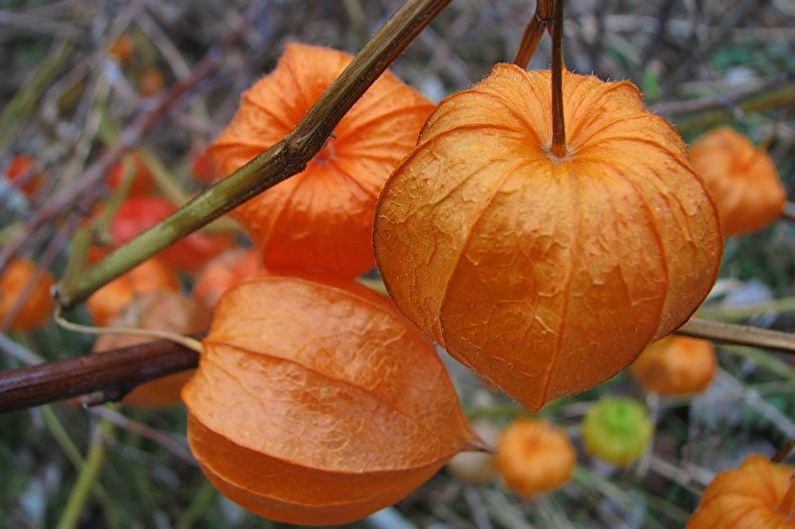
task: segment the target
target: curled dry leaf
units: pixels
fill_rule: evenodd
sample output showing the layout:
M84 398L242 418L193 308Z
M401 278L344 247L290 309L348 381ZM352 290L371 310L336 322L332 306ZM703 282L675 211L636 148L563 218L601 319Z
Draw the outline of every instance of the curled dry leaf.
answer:
M165 291L179 291L179 281L171 269L158 257L153 257L138 265L129 272L107 284L90 296L86 303L95 325L106 325L118 315L132 302L135 297L144 294Z
M165 331L176 334L185 335L204 331L209 323L209 316L206 310L181 293L164 291L142 295L136 298L116 317L110 323L110 327L128 327L149 330ZM180 402L180 390L192 375L191 371L169 375L138 386L124 398L123 402L128 405L151 407L169 406ZM100 335L94 344L94 352L98 353L117 348L130 346L150 341L147 337L125 335Z
M513 422L505 429L500 438L498 452L496 456L496 465L506 484L524 498L530 498L539 494L557 489L570 480L576 461L576 451L566 433L544 421L521 419Z
M37 272L37 266L32 262L23 258L18 258L11 261L0 277L0 325L4 322L12 310L19 309L14 318L10 323L8 329L17 332L27 332L45 324L53 309L54 303L49 291L55 280L47 270L43 270L26 298L20 303L20 297Z
M191 449L209 480L225 495L247 509L274 520L298 524L325 525L354 521L398 500L432 476L451 456L475 443L444 366L429 343L383 297L354 282L328 277L284 277L260 275L226 292L217 305L196 376L184 387L183 398L189 410L188 437Z
M666 337L648 346L631 366L631 372L646 390L663 395L684 395L700 392L707 388L713 379L717 366L717 362L714 345L708 341L686 337Z
M568 153L562 160L549 153L552 133L549 71L525 71L512 65L498 65L484 81L443 101L422 130L418 146L396 170L384 188L377 211L374 238L377 261L389 291L400 309L456 358L533 410L552 399L588 389L626 368L650 341L667 335L688 319L713 285L722 252L722 238L715 208L690 165L682 139L666 121L644 109L638 89L628 82L610 83L564 71L563 89Z
M724 232L727 236L738 235L762 229L777 219L786 203L786 194L773 161L763 148L755 148L747 137L727 127L721 127L701 136L690 148L690 158L694 168L707 184L710 193L718 208Z
M251 277L261 270L260 259L256 252L243 249L234 249L227 251L212 259L202 270L197 277L194 287L193 294L197 302L207 309L213 309L224 292Z
M795 467L773 463L758 454L751 454L739 468L718 474L705 490L697 510L689 520L685 529L738 529L742 528L787 529L795 529Z
M622 398L604 397L587 411L582 426L582 436L585 450L591 455L620 466L628 465L640 457L646 450L652 437L654 427L643 404L631 398Z
M117 211L111 226L110 231L115 243L122 244L130 241L141 232L167 217L176 211L176 207L166 199L155 197L133 197L123 202ZM192 272L197 271L210 259L225 250L234 246L234 238L228 234L211 235L200 232L194 232L173 245L162 251L159 255L165 263L177 269Z
M415 144L419 130L434 106L387 71L371 87L340 121L326 145L308 164L304 171L277 185L236 209L234 214L262 252L266 267L270 269L293 268L309 270L316 269L351 277L361 274L374 266L371 243L372 222L376 199L389 174ZM242 96L240 110L209 150L221 176L228 175L289 134L310 108L351 60L351 55L331 49L290 43L274 71L260 80Z

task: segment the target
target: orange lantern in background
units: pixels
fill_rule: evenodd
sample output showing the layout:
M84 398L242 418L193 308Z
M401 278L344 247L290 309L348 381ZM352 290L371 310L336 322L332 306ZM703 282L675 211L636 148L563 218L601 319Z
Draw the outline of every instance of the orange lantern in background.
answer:
M717 367L717 363L714 345L710 341L678 336L665 338L648 346L631 366L631 372L646 390L663 395L682 395L700 392L708 387L714 376Z
M211 260L198 275L193 290L194 297L204 308L213 309L224 292L256 274L261 268L259 257L254 251L242 249L234 249L225 252Z
M549 71L525 71L513 65L498 65L484 81L443 101L425 125L418 145L387 182L378 205L374 235L376 255L386 286L400 309L457 359L533 410L547 401L593 387L627 367L650 341L666 336L687 320L709 291L715 279L722 251L722 238L715 208L699 178L692 172L682 139L665 120L645 110L638 90L628 82L612 83L564 71L563 88L568 154L560 160L549 151L552 133Z
M526 499L541 493L548 492L560 487L570 480L576 461L576 451L565 433L544 421L520 419L508 426L500 438L498 452L495 458L496 465L507 485Z
M737 469L723 472L717 475L704 492L697 510L688 521L685 529L795 529L795 467L773 463L760 455L752 454Z
M164 291L142 295L131 301L118 316L109 322L110 327L123 327L162 331L183 335L204 331L208 324L209 318L207 311L187 297L177 292ZM172 405L180 403L180 393L182 386L192 377L193 371L175 373L143 384L137 387L124 398L123 402L128 405L148 407L159 407ZM144 336L123 335L100 335L94 345L94 352L99 353L109 350L143 343L152 340Z
M305 170L263 193L236 209L234 214L259 248L269 269L292 268L322 270L353 278L374 266L371 243L372 221L376 199L389 174L414 145L419 131L434 105L386 71L341 120L326 145L308 164ZM238 113L209 149L221 176L228 175L289 134L310 108L350 61L351 55L331 49L290 43L273 72L261 79L243 95Z
M119 277L110 282L91 295L87 301L87 307L95 324L100 326L107 325L113 319L139 295L165 291L179 291L179 282L175 274L156 256L145 261L126 274Z
M296 524L323 525L349 523L395 502L431 477L451 456L475 443L446 370L430 343L381 296L354 282L328 277L286 277L259 275L226 292L217 305L196 376L186 386L182 394L189 411L188 438L192 451L208 479L226 496L247 509L274 520Z
M33 169L36 162L34 158L25 154L20 154L11 159L5 169L5 174L8 181L12 183L18 180L24 175ZM29 198L35 195L43 179L43 174L37 174L30 177L21 187L24 194Z
M129 157L134 165L134 174L132 182L130 186L128 196L132 197L137 196L145 196L152 192L153 184L153 178L150 170L143 158L138 152L133 151L125 156ZM119 161L110 168L107 175L107 182L109 187L114 190L118 189L123 179L124 173L124 165L123 161Z
M690 159L696 172L703 178L719 211L725 236L738 235L762 229L777 219L781 213L786 201L786 192L781 182L773 160L762 148L755 148L748 138L728 127L722 127L703 135L690 148Z
M54 282L53 276L46 270L41 270L41 276L35 280L35 284L29 294L24 292L30 281L34 279L38 267L32 262L23 258L19 258L10 262L0 277L0 325L4 322L12 310L18 310L9 325L8 330L18 332L26 332L44 325L49 318L54 306L53 300L50 294L50 289ZM24 300L19 300L22 294L26 294Z

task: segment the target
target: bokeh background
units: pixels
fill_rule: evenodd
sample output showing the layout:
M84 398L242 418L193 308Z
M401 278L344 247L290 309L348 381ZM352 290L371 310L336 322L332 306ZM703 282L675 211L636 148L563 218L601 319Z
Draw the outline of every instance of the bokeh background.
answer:
M82 179L103 148L113 144L143 114L158 122L140 138L139 148L188 196L205 186L190 174L191 157L218 133L236 110L239 94L274 65L286 41L325 45L355 52L402 2L381 0L194 0L109 2L70 0L50 2L1 0L0 5L0 169L19 153L31 154L46 177L37 195L29 199L5 183L0 183L0 248L26 227L26 219L60 189L73 186L104 201L108 190L82 185ZM625 394L646 401L657 425L653 451L624 471L591 459L581 452L574 478L564 489L536 500L522 501L496 481L475 487L443 471L403 502L356 526L379 528L681 528L713 473L736 465L752 450L769 456L795 435L795 373L787 356L729 346L719 350L720 369L710 389L694 398L659 399L646 395L626 373L585 394L553 403L539 414L566 429L578 445L582 414L603 394ZM767 146L789 191L795 169L795 1L783 0L569 0L566 10L565 59L569 69L609 79L630 79L641 88L649 105L673 121L688 142L715 125L729 124ZM149 412L117 405L89 412L66 403L0 416L0 528L54 528L75 482L76 467L101 417L113 424L102 474L79 524L86 528L261 528L277 526L243 511L213 491L202 476L184 445L185 411L179 407ZM394 64L394 72L435 101L482 79L496 62L511 61L535 2L516 0L455 0ZM706 309L711 317L786 330L795 330L795 225L781 221L760 233L728 241L720 279ZM22 365L25 350L51 360L89 352L92 338L72 335L51 324L33 333L0 339L0 368ZM485 386L452 360L448 362L469 415L498 427L525 413L519 406ZM64 270L68 242L80 212L60 210L49 223L28 233L25 250L59 276ZM218 65L164 112L151 113L161 96L195 76L209 57L219 57ZM123 66L106 52L122 34L133 39L134 58ZM547 68L550 42L544 38L530 68ZM163 79L149 96L142 87L155 69Z

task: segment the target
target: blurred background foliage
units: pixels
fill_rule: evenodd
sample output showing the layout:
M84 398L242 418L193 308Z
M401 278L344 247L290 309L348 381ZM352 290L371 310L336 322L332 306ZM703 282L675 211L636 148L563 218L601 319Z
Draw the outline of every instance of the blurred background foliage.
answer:
M165 90L188 77L205 54L243 24L241 40L224 51L219 68L199 82L143 139L140 147L187 196L205 187L190 173L191 155L211 141L235 112L240 92L273 67L286 41L326 45L355 52L401 3L395 0L197 0L105 2L86 0L37 1L1 0L0 5L0 168L20 152L33 155L46 177L40 193L29 200L5 184L0 185L0 244L4 244L44 197L63 186L76 185L97 154L157 98L141 92L140 81L152 68L161 73ZM645 394L626 373L587 393L553 403L539 413L565 428L579 446L579 424L585 411L603 394L627 394L646 401L657 424L653 452L628 469L619 470L581 454L573 481L562 490L532 501L522 501L495 481L475 488L443 471L402 503L361 523L360 527L396 528L645 528L682 527L714 472L735 465L751 450L769 455L795 435L795 377L789 357L742 348L720 348L718 375L707 392L694 398L661 399ZM715 123L729 123L758 143L767 142L785 185L792 191L795 156L795 5L791 0L581 0L567 5L565 57L568 68L608 79L630 79L642 89L649 104L706 99L717 103L709 111L669 115L689 142ZM249 528L277 526L249 514L219 496L205 481L184 447L185 415L183 408L149 411L116 405L90 411L65 403L0 416L0 529L56 527L101 415L108 440L104 463L78 526L88 528ZM535 2L521 0L455 0L393 65L399 76L435 101L482 79L496 62L511 60ZM721 276L709 305L710 315L786 330L795 329L795 317L771 300L795 295L795 226L780 221L763 232L728 241ZM513 402L487 388L461 366L448 362L469 415L500 426L525 412ZM89 352L92 339L62 331L52 324L31 334L12 336L19 346L50 360ZM30 254L41 256L53 239L64 242L52 251L50 268L58 277L63 273L69 229L64 220L32 235ZM736 94L763 98L784 85L790 94L754 111L745 111ZM135 55L122 65L106 52L123 34L133 40ZM549 42L545 38L530 68L548 66ZM0 354L0 368L18 367L12 355ZM733 310L749 304L760 308L738 318ZM2 350L15 347L3 340Z

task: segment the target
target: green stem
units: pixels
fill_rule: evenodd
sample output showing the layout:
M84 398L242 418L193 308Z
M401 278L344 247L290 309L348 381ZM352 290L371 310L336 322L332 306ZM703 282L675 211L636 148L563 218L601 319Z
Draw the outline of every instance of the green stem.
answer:
M724 346L722 350L744 359L749 360L766 370L783 378L790 380L795 380L795 371L789 364L778 359L764 352L753 348L736 346Z
M62 449L69 460L76 470L80 470L84 463L82 456L61 422L57 417L51 406L47 405L40 407L40 413L45 424L53 437Z
M93 433L85 463L79 473L77 479L68 499L67 504L57 525L57 529L74 529L77 525L86 503L100 475L105 460L106 452L105 440L112 434L112 425L107 421L101 420Z
M343 116L416 36L452 0L409 0L379 31L364 47L313 106L292 132L249 163L191 200L171 216L143 233L87 271L72 283L60 283L56 289L57 300L65 308L70 308L113 279L128 271L136 265L239 205L302 170L310 159L321 149L334 128Z

